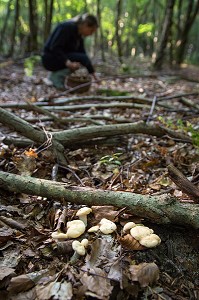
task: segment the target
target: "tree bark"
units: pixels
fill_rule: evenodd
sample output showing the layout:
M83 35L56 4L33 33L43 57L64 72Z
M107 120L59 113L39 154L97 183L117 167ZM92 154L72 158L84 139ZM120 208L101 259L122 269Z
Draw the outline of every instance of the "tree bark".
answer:
M163 62L165 54L165 50L167 45L170 34L171 29L172 25L173 12L173 8L175 3L175 0L168 0L165 14L165 19L164 21L162 33L159 46L159 50L158 48L156 59L154 63L154 68L158 70L159 69L161 69Z
M135 215L149 220L156 223L163 224L167 224L171 223L186 226L191 226L195 228L199 228L199 205L184 204L180 203L173 197L166 195L157 197L141 195L128 192L118 192L99 190L95 190L84 188L79 189L77 188L68 187L64 184L48 180L32 178L28 176L23 176L12 174L5 172L0 172L0 188L13 192L29 194L55 199L64 200L66 202L91 206L94 205L113 205L120 208L126 207L126 209L131 211Z
M38 30L38 25L37 8L37 4L36 0L29 0L29 26L30 30L29 43L29 47L28 51L30 52L34 52L34 51L38 50L37 38Z
M3 25L2 29L0 33L0 48L1 50L3 45L4 39L4 38L8 22L10 17L11 9L12 0L9 0L8 4L7 5L7 11L5 19Z
M53 10L54 0L45 0L44 3L45 18L44 29L44 43L48 37L49 34L51 29L51 24L52 20Z
M101 0L97 0L97 17L99 25L99 37L100 45L101 55L102 61L106 62L105 61L105 57L104 46L104 39L102 27L101 20L101 8L100 3L101 5Z
M15 42L17 27L18 27L17 24L18 26L19 16L20 5L19 1L21 0L16 0L15 9L15 14L13 27L11 35L11 44L9 52L9 56L13 56L15 46Z
M120 21L122 9L122 0L117 0L116 11L116 24L115 28L116 38L117 45L118 55L120 63L124 62L122 60L122 48L121 39L121 35L120 30L121 32L120 25Z
M185 21L184 19L181 28L178 28L178 39L176 45L176 56L175 54L176 59L176 63L179 65L183 62L185 50L188 40L188 36L197 15L199 11L199 0L197 0L197 1L194 8L194 1L189 1L188 4Z

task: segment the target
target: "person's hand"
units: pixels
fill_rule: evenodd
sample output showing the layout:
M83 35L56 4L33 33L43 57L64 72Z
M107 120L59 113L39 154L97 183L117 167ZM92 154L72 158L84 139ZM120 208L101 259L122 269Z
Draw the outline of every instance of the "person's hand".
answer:
M92 72L92 76L95 81L98 81L99 79L94 72L93 74Z
M81 66L82 65L78 62L72 62L69 60L67 60L66 63L66 67L73 71L78 70Z

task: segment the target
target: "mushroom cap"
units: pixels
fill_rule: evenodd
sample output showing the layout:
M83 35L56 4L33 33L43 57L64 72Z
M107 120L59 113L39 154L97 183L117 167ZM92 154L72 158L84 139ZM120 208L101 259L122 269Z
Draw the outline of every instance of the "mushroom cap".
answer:
M81 241L81 245L82 245L86 248L87 247L89 243L88 239L84 239Z
M85 247L78 241L76 240L72 242L72 246L73 250L77 252L78 254L83 256L84 254L85 256L86 250L85 252Z
M113 232L117 229L117 227L115 223L107 219L104 218L100 221L99 225L100 223L100 228L99 228L102 233L105 234L109 234Z
M100 226L98 225L94 226L93 226L90 228L88 230L89 233L96 232L99 230Z
M88 207L84 207L80 209L79 209L76 214L76 216L79 216L77 217L87 215L91 212L92 212L92 209Z
M126 232L132 228L136 226L137 225L133 222L127 222L124 226L123 228L123 232Z
M67 238L67 234L61 232L55 231L57 232L53 232L51 235L52 238L55 239L66 239Z
M149 228L144 226L138 226L140 225L133 227L130 231L130 233L135 239L139 241L144 237L149 235L153 233L153 230Z
M76 238L83 234L85 231L86 227L83 221L79 220L72 220L74 221L67 222L67 229L68 227L67 231L66 236L67 234L67 238Z
M151 234L149 235L144 237L138 242L142 245L148 248L152 248L155 247L161 243L161 240L159 236L155 234Z

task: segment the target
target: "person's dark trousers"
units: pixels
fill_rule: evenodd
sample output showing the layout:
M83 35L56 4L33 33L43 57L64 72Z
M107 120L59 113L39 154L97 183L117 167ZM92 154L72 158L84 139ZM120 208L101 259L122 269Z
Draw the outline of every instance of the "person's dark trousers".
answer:
M53 84L56 88L63 89L64 87L65 77L71 73L69 69L66 68L65 62L63 58L59 56L55 56L54 54L50 53L44 53L42 56L42 61L44 68L52 72L49 79L53 82ZM67 59L72 60L70 61L78 62L88 69L88 71L92 71L92 67L90 61L88 57L85 53L80 53L77 52L73 53L67 53Z

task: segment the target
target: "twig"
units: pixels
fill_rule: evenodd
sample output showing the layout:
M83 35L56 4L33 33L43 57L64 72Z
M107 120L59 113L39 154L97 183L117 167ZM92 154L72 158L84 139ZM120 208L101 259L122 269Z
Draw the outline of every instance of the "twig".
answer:
M157 98L158 97L154 96L151 107L150 112L147 119L146 123L147 125L150 121L152 117L156 102Z
M171 164L168 167L169 176L174 183L185 193L196 203L199 203L199 189L184 176L178 169Z
M158 102L166 100L171 100L175 98L179 98L193 95L198 95L199 93L199 92L195 92L191 93L184 93L176 95L166 97L160 98L157 99L157 103Z

